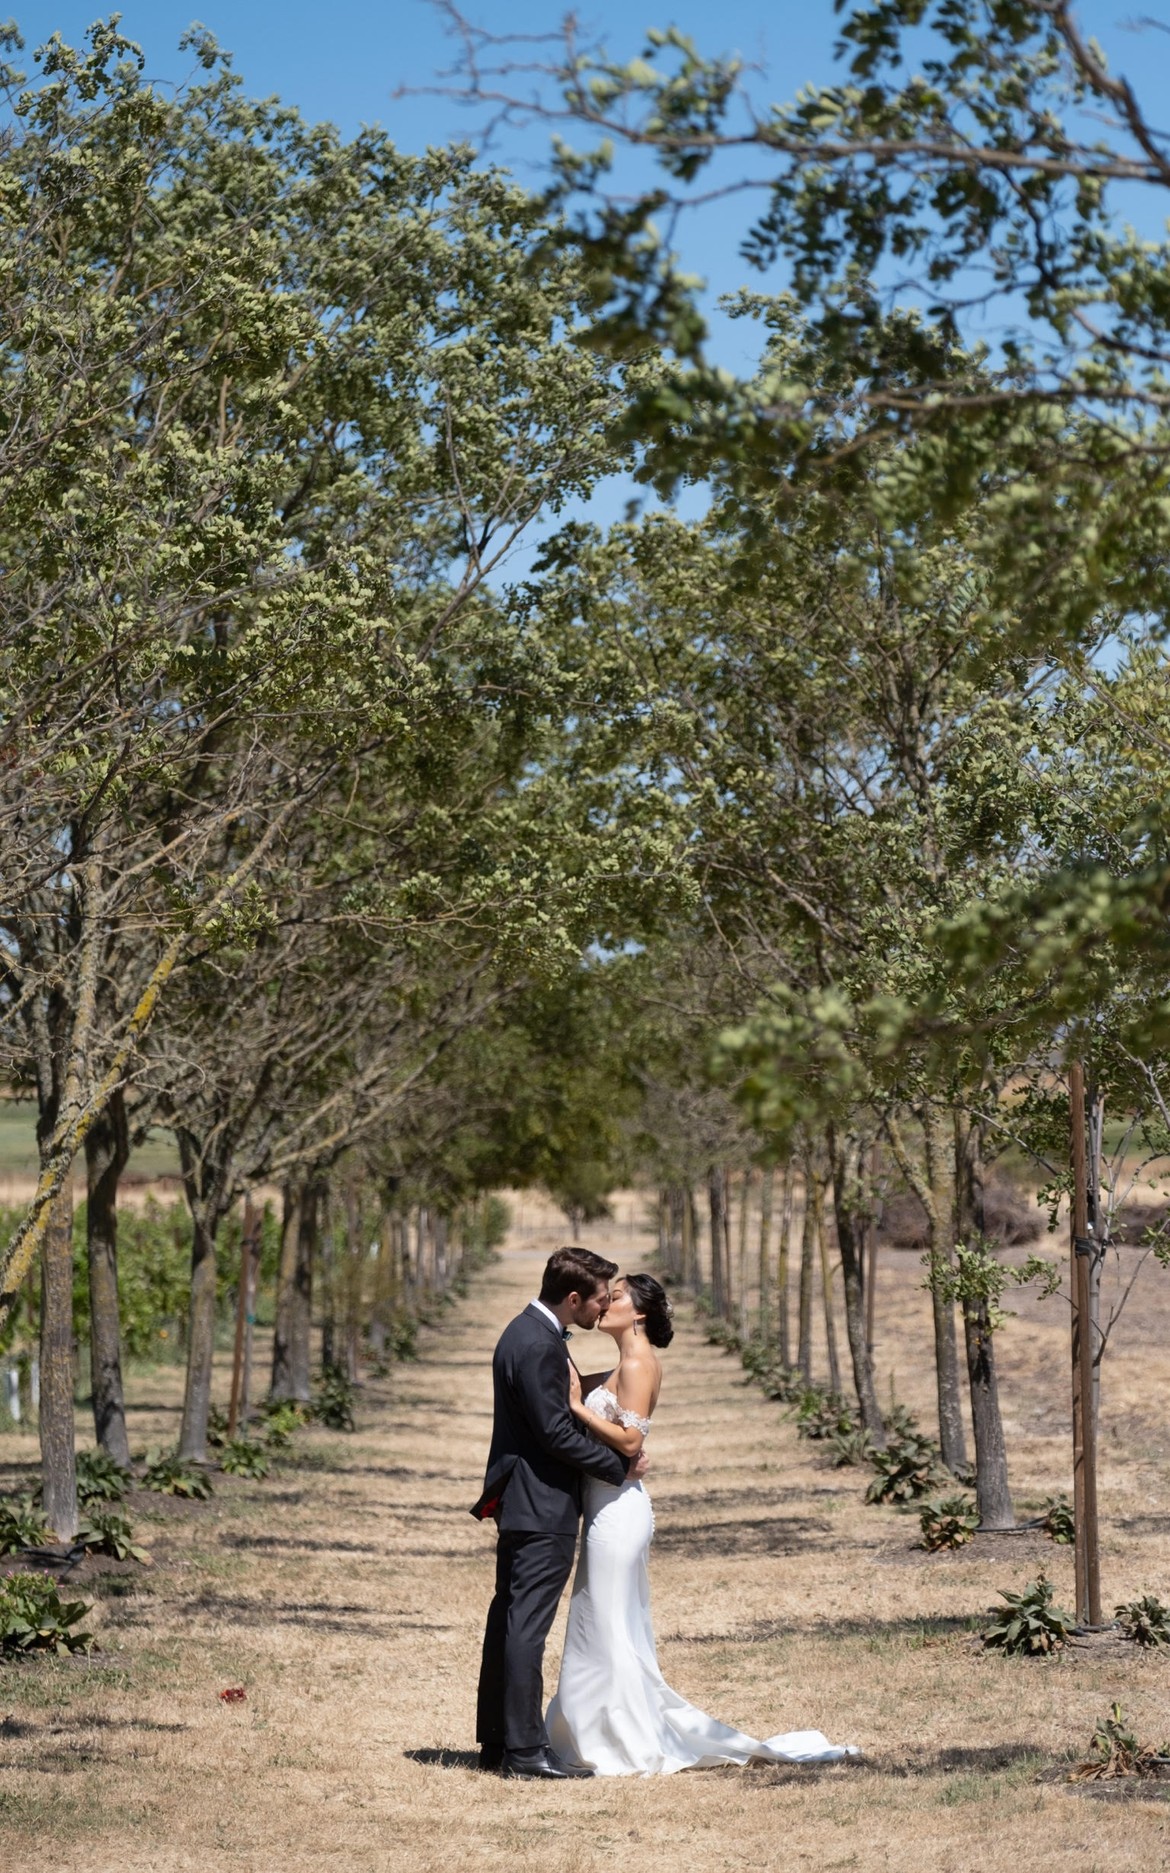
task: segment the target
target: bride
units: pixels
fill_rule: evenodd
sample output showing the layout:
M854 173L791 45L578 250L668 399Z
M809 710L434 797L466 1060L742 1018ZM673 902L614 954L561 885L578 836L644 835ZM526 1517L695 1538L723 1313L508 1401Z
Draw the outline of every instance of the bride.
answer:
M584 1537L572 1595L558 1688L547 1715L550 1746L565 1762L592 1767L598 1775L646 1775L753 1760L806 1763L835 1761L855 1751L831 1744L819 1731L799 1731L756 1740L705 1715L667 1685L658 1667L651 1615L647 1561L654 1523L650 1501L640 1481L629 1479L619 1487L586 1476ZM646 1273L615 1281L612 1301L598 1328L615 1339L618 1358L614 1370L582 1380L570 1363L571 1408L579 1421L604 1443L626 1458L636 1456L647 1436L663 1375L656 1349L668 1345L673 1334L670 1303L658 1281Z

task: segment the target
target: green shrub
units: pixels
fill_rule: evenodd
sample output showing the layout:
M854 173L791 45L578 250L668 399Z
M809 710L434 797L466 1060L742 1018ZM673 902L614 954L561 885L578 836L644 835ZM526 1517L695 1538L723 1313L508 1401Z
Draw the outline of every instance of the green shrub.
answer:
M262 1420L261 1427L264 1439L272 1449L282 1449L287 1447L295 1431L305 1420L304 1409L291 1401L276 1401L268 1400L262 1410Z
M1098 1722L1089 1746L1089 1757L1072 1772L1069 1779L1075 1781L1124 1777L1162 1777L1170 1760L1170 1744L1164 1743L1159 1746L1142 1745L1126 1719L1120 1703L1116 1701L1111 1705L1108 1717Z
M842 1397L815 1386L805 1388L795 1402L795 1416L798 1435L803 1438L818 1441L852 1433L856 1428L853 1413Z
M405 1310L399 1310L391 1321L387 1333L387 1345L392 1358L399 1362L412 1361L418 1357L417 1344L419 1325L417 1317Z
M222 1448L228 1438L229 1414L221 1407L213 1405L209 1409L207 1431L207 1443L209 1447L216 1449Z
M1048 1498L1041 1525L1044 1531L1056 1545L1073 1545L1075 1540L1075 1526L1073 1509L1065 1497Z
M55 1534L46 1524L43 1513L30 1495L15 1499L0 1499L0 1554L18 1553L28 1548L36 1547L55 1540Z
M978 1513L974 1502L968 1497L957 1495L924 1504L920 1512L920 1522L922 1533L922 1546L929 1551L958 1548L972 1540L978 1525Z
M220 1466L228 1474L257 1479L266 1477L271 1469L270 1460L263 1444L259 1441L243 1436L225 1441L220 1457Z
M833 1432L828 1440L832 1456L833 1467L838 1468L864 1465L871 1462L875 1449L870 1433L862 1427L845 1432Z
M58 1654L83 1653L94 1649L95 1643L91 1634L73 1630L91 1609L82 1601L62 1601L56 1583L46 1575L35 1572L17 1572L0 1579L0 1656L19 1656L38 1651L51 1651Z
M317 1386L312 1407L312 1418L327 1428L352 1432L355 1428L354 1411L354 1385L340 1368L331 1367L322 1374Z
M1170 1610L1154 1596L1147 1595L1127 1603L1118 1604L1114 1611L1126 1638L1143 1647L1156 1648L1170 1644Z
M102 1502L120 1502L124 1500L132 1480L130 1473L100 1447L78 1453L76 1461L77 1488L79 1501L83 1507Z
M983 1632L983 1645L990 1649L999 1649L1008 1654L1032 1656L1047 1655L1064 1647L1070 1638L1073 1626L1072 1616L1055 1605L1053 1585L1042 1574L1021 1593L1000 1592L1006 1607Z
M932 1440L919 1432L891 1441L886 1450L874 1450L870 1460L878 1474L867 1490L865 1498L867 1503L906 1503L927 1495L935 1484L939 1457L938 1449Z
M149 1565L149 1557L145 1550L134 1543L132 1525L127 1517L114 1508L93 1507L85 1515L78 1529L76 1544L84 1547L87 1552L104 1553L120 1560L132 1559L145 1565Z
M198 1500L209 1498L214 1492L211 1478L202 1467L181 1458L174 1452L162 1452L156 1448L146 1452L146 1467L141 1477L142 1486L149 1490L182 1498Z

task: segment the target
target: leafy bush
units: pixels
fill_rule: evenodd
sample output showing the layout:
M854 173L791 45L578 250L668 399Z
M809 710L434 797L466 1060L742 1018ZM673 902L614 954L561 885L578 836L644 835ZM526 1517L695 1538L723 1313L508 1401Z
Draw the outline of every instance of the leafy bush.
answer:
M1072 1616L1054 1605L1054 1587L1042 1574L1019 1594L1000 1592L1007 1606L984 1631L982 1644L991 1649L999 1649L1008 1654L1045 1655L1059 1650L1068 1642L1073 1626Z
M1141 1646L1155 1648L1170 1644L1170 1610L1154 1596L1147 1595L1127 1603L1118 1604L1114 1611L1126 1638Z
M740 1351L744 1342L735 1327L729 1322L713 1316L706 1323L705 1336L709 1344L717 1345L727 1352Z
M327 1428L352 1432L355 1428L354 1411L354 1385L340 1368L331 1367L320 1377L314 1397L312 1408L313 1419Z
M209 1408L207 1431L207 1443L209 1447L219 1449L226 1443L228 1435L229 1415L222 1407L213 1405Z
M120 1502L124 1500L132 1479L129 1472L100 1447L78 1453L76 1461L77 1490L80 1504L84 1507L101 1502Z
M18 1656L37 1651L51 1651L58 1654L81 1653L93 1650L95 1642L90 1634L73 1630L91 1609L82 1601L62 1601L56 1583L47 1576L36 1572L17 1572L0 1579L0 1656Z
M874 1446L869 1432L861 1427L847 1432L835 1432L829 1438L833 1467L838 1468L864 1465L872 1461Z
M856 1427L851 1409L839 1395L815 1386L806 1388L796 1401L795 1417L798 1436L811 1440L822 1440L852 1433Z
M54 1532L48 1528L43 1514L30 1495L16 1499L0 1500L0 1554L19 1553L25 1549L38 1546L55 1539Z
M145 1550L134 1543L132 1526L128 1518L113 1508L94 1507L83 1518L76 1537L76 1543L88 1552L104 1553L121 1560L132 1559L145 1565L149 1565L149 1557Z
M399 1362L407 1362L418 1358L417 1345L419 1322L416 1316L404 1310L399 1310L390 1323L387 1334L387 1344L393 1359Z
M1143 1746L1125 1718L1121 1705L1116 1700L1110 1707L1109 1716L1098 1723L1089 1746L1089 1758L1072 1771L1070 1779L1075 1781L1124 1777L1161 1777L1170 1761L1170 1744L1164 1743L1158 1747Z
M226 1473L248 1478L263 1478L268 1475L271 1467L269 1458L264 1446L260 1441L243 1436L225 1441L220 1458L220 1466Z
M149 1490L182 1498L198 1500L209 1498L214 1492L211 1479L202 1467L180 1458L174 1451L164 1453L157 1449L146 1452L146 1466L141 1479L143 1487Z
M929 1551L958 1548L972 1540L978 1525L978 1512L971 1498L957 1495L924 1504L920 1512L920 1523L922 1531L922 1546Z
M272 1449L282 1449L287 1447L295 1430L305 1421L304 1409L291 1401L276 1401L268 1400L262 1410L262 1428L264 1439Z
M868 1488L865 1497L867 1503L906 1503L927 1495L935 1484L939 1453L933 1441L921 1433L915 1432L890 1442L886 1450L874 1450L870 1460L878 1474Z
M1073 1509L1065 1497L1049 1498L1046 1504L1041 1526L1050 1539L1057 1545L1073 1545L1075 1540L1075 1526Z

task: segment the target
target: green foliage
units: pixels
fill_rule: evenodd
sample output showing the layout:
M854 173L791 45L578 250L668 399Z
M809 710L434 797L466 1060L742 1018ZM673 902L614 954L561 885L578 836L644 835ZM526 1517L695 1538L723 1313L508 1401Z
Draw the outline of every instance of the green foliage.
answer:
M1000 1592L1007 1609L995 1616L982 1635L984 1646L1011 1655L1039 1656L1051 1654L1063 1648L1071 1637L1073 1617L1054 1604L1054 1588L1042 1572L1039 1577L1020 1593Z
M1156 1649L1170 1644L1170 1611L1156 1596L1146 1595L1115 1607L1115 1616L1119 1622L1125 1637L1144 1648Z
M920 1523L922 1531L922 1546L929 1551L959 1548L973 1539L979 1519L975 1503L969 1498L961 1495L944 1498L924 1504L920 1512Z
M261 1408L261 1423L264 1440L274 1450L287 1448L295 1431L306 1421L303 1408L291 1401L268 1399Z
M148 1566L150 1558L147 1551L133 1541L133 1527L128 1517L114 1509L94 1506L87 1510L80 1523L74 1542L89 1552L104 1553L120 1560L131 1559Z
M81 1601L63 1601L55 1582L43 1573L17 1572L0 1578L0 1656L17 1657L46 1650L61 1655L92 1652L96 1643L90 1634L75 1629L91 1608Z
M101 1447L77 1452L76 1469L78 1500L84 1509L99 1503L123 1502L132 1481L132 1476Z
M416 1315L405 1309L399 1309L391 1320L387 1333L387 1346L395 1362L409 1362L418 1358L417 1342L420 1323Z
M270 1473L271 1463L263 1442L239 1435L234 1438L225 1440L220 1455L220 1466L226 1474L258 1479L266 1477Z
M140 1479L143 1488L154 1492L194 1500L205 1500L214 1494L212 1479L201 1466L180 1458L176 1452L164 1452L157 1447L146 1452L145 1466Z
M351 1432L355 1429L354 1408L355 1389L348 1377L340 1368L333 1366L322 1374L315 1389L311 1410L313 1420L329 1429Z
M1143 1745L1127 1719L1119 1702L1114 1701L1106 1718L1098 1722L1089 1746L1089 1757L1072 1772L1071 1780L1082 1781L1120 1777L1163 1778L1170 1763L1170 1743L1163 1742L1160 1746Z
M1049 1498L1041 1521L1044 1532L1056 1545L1073 1545L1075 1538L1075 1524L1073 1508L1066 1497Z
M886 1449L873 1451L870 1461L877 1474L866 1491L865 1502L872 1504L903 1504L927 1495L936 1482L939 1457L938 1447L931 1439L916 1432L890 1442Z
M41 1510L31 1495L18 1498L0 1499L0 1554L18 1553L28 1548L44 1545L55 1540L54 1532L48 1528Z
M803 1438L816 1441L851 1436L856 1428L853 1411L843 1398L818 1386L805 1386L794 1402L794 1413L798 1435Z
M875 1447L869 1432L863 1428L856 1428L845 1432L838 1431L831 1434L829 1440L833 1467L838 1468L863 1466L872 1462Z
M221 1407L213 1404L209 1409L207 1427L207 1443L210 1448L219 1449L226 1443L228 1434L229 1414Z

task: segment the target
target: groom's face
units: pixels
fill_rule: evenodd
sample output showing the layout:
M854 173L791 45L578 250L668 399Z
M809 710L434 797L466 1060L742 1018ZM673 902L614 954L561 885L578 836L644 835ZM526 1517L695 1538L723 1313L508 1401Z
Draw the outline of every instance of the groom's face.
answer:
M608 1281L599 1281L589 1296L574 1295L569 1298L574 1303L572 1317L575 1325L586 1330L594 1329L609 1307L611 1298Z

